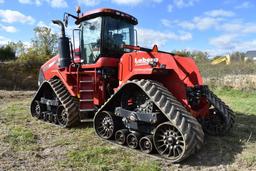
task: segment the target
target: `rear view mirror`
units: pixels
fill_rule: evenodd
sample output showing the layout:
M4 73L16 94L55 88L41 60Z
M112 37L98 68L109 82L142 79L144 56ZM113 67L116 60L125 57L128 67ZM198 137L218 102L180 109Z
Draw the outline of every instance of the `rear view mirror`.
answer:
M67 27L68 25L68 16L69 18L68 14L65 13L63 19L64 26Z

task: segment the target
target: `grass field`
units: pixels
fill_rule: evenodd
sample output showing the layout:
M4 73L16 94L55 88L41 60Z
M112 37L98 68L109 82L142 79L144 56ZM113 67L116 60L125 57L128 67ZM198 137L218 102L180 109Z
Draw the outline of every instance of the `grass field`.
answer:
M206 136L205 141L205 145L201 151L180 164L173 164L164 160L157 160L140 154L130 150L126 150L111 144L105 142L96 137L91 126L81 126L77 128L67 129L63 129L53 125L36 120L30 116L29 106L33 92L20 92L0 91L0 170L128 170L141 171L170 170L256 170L256 93L250 92L242 92L234 90L230 90L216 89L215 92L228 104L236 111L236 124L233 130L229 135L222 137L214 137Z

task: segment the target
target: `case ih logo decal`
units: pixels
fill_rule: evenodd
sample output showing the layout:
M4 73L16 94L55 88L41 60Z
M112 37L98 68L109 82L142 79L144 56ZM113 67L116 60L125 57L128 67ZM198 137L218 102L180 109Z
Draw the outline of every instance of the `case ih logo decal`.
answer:
M135 65L149 65L151 63L158 63L159 59L157 58L141 58L139 59L135 58Z
M59 61L54 60L54 61L44 67L43 68L44 73L46 71L50 68Z

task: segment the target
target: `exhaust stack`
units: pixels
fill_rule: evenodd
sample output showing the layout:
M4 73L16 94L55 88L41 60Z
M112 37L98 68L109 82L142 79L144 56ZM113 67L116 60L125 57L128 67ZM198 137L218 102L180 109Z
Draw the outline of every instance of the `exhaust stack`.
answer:
M53 23L59 25L61 28L61 36L58 40L58 48L60 59L59 67L62 68L64 68L69 67L69 66L71 62L70 50L69 39L65 34L65 30L63 22L59 20L52 20Z

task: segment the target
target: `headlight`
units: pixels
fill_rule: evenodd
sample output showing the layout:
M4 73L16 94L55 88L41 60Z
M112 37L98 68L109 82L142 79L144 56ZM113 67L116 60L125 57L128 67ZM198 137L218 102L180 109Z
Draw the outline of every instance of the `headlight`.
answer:
M38 86L40 86L45 79L44 75L41 69L40 68L38 79Z

